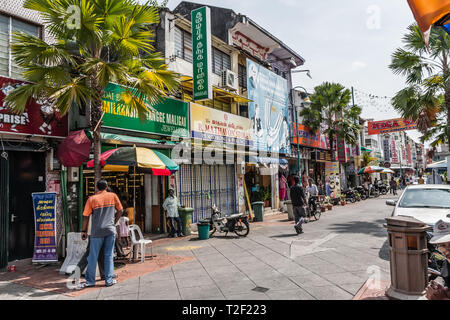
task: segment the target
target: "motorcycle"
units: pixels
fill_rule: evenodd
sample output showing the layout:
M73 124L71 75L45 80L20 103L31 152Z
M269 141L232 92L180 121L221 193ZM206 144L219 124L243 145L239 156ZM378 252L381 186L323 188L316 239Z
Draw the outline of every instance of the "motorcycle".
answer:
M349 202L354 203L358 200L357 199L354 189L350 188L343 192L345 194L346 200L347 201L351 201Z
M241 237L245 237L249 234L250 228L248 219L248 215L244 213L235 214L227 216L222 217L222 214L215 204L213 204L211 217L203 222L209 222L210 226L210 237L217 231L221 233L225 233L225 237L229 232L234 232Z
M362 186L357 186L356 189L357 193L359 193L362 200L366 200L368 198L368 194L366 189Z
M378 186L379 185L372 185L372 186L368 192L368 198L372 197L371 196L376 198L380 196L380 192Z
M307 212L307 219L305 219L305 223L308 223L310 220L312 216L313 216L316 221L320 219L321 213L320 206L319 208L318 201L318 197L316 196L310 196L308 203Z
M385 195L389 193L390 187L384 183L383 182L379 182L378 185L378 189L381 195Z
M446 257L440 253L437 249L437 246L430 243L430 241L433 236L432 232L427 232L427 248L429 252L428 253L428 269L429 281L434 280L438 277L441 276L441 271L443 267L443 265L446 259Z

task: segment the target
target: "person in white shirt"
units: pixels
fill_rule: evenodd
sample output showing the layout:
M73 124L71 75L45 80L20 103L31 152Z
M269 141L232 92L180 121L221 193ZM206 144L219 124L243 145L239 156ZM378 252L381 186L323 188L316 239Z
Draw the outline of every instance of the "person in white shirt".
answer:
M164 210L166 210L167 214L166 216L170 226L169 237L183 237L180 216L179 218L178 208L180 205L178 200L174 193L174 189L169 189L169 196L165 200L163 204ZM177 224L177 228L175 228L175 223Z
M319 192L317 187L314 183L313 179L310 178L308 181L308 186L306 189L307 192L309 196L309 201L313 206L315 211L316 209L317 211L317 201L316 203L317 197Z

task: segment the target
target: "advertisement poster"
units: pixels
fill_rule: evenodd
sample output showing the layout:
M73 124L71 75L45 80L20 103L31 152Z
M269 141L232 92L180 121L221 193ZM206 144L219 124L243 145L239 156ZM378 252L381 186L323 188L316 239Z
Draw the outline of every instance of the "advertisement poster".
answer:
M139 132L152 133L160 135L170 136L175 133L179 136L184 137L188 137L188 103L176 99L166 98L161 102L153 105L146 105L151 112L148 112L146 121L141 121L138 116L137 112L131 110L122 103L121 95L126 89L116 84L110 83L105 90L103 100L102 109L105 113L103 117L103 127L116 128Z
M35 240L33 257L32 262L57 262L58 260L56 238L56 192L45 192L43 193L33 193L32 197L35 219Z
M249 103L249 116L252 122L254 137L254 145L253 150L281 153L290 153L288 114L288 97L287 80L258 64L248 59L247 60L248 98L253 101Z
M253 135L252 124L250 119L200 105L191 102L190 106L191 118L190 116L192 138L196 138L208 141L212 141L249 146L253 146Z
M392 119L380 121L368 121L368 135L375 135L401 131L412 130L417 129L417 122L415 121L408 120L402 118Z
M392 154L392 163L399 163L399 159L397 154L397 150L395 142L395 140L392 140L392 150L391 148Z
M326 185L329 185L331 192L330 197L333 198L337 198L340 196L341 192L340 175L339 162L325 162L325 181Z
M338 161L342 163L348 162L347 161L346 145L344 139L338 136L336 137L337 149Z
M24 134L40 136L65 137L68 135L68 116L60 116L51 101L42 99L38 101L33 100L28 102L22 115L15 114L8 108L4 99L12 90L25 84L26 82L0 77L0 132Z

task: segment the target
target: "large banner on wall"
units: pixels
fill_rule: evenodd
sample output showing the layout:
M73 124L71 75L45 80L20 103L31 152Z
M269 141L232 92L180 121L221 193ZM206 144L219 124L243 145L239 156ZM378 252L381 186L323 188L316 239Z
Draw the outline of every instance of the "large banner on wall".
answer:
M412 130L417 129L417 122L415 121L407 120L402 118L393 119L380 121L368 121L368 135L375 135L401 131Z
M25 84L25 82L3 77L0 77L0 132L15 133L40 136L65 137L68 135L68 115L60 116L51 101L43 99L38 101L32 100L28 102L22 115L15 114L8 108L3 100L12 90Z
M148 106L149 111L147 117L144 121L140 120L137 113L121 103L121 94L125 91L124 87L111 83L106 88L103 100L102 109L105 113L103 117L103 127L118 128L131 131L150 133L159 135L170 136L175 133L179 136L184 137L188 137L189 133L188 114L188 103L176 99L166 98L160 103Z
M44 192L42 193L33 193L32 196L35 220L35 237L34 250L32 262L58 262L56 236L56 192Z
M252 121L254 136L254 150L265 151L279 153L290 153L288 117L288 97L287 80L279 76L260 65L248 59L247 60L247 70L248 98L253 101L249 103L249 116Z
M313 132L310 128L305 126L301 124L295 124L294 122L293 127L293 131L292 142L293 144L297 144L297 138L298 140L298 144L302 146L306 146L314 148L318 148L320 144L320 138L319 129L315 132Z
M193 103L190 103L190 112L191 130L192 138L196 138L208 141L217 141L222 143L239 144L237 145L253 146L253 135L252 124L250 119L239 116Z

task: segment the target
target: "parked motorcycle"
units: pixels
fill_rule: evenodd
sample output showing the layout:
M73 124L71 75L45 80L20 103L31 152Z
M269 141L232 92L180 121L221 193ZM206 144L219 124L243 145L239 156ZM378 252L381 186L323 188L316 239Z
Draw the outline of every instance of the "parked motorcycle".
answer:
M368 198L373 197L375 197L376 198L380 196L380 193L379 189L378 184L376 185L372 185L372 186L369 191L368 194Z
M248 219L248 215L244 213L235 214L227 216L222 217L222 214L215 204L213 204L211 217L208 220L210 227L210 237L217 231L221 233L225 233L225 237L229 232L234 232L241 237L245 237L249 234L250 228Z
M432 232L427 232L427 248L429 252L428 253L428 267L429 281L434 280L439 276L441 276L441 271L443 267L443 265L446 259L446 257L439 252L436 245L430 243L430 241L433 236Z
M355 203L357 200L355 192L353 188L350 188L343 192L345 195L346 201L350 201L351 203Z
M366 189L362 186L357 186L356 189L357 192L359 193L362 200L366 200L368 197L368 193Z
M390 187L384 183L383 182L379 182L378 185L378 189L381 195L385 195L389 193Z

